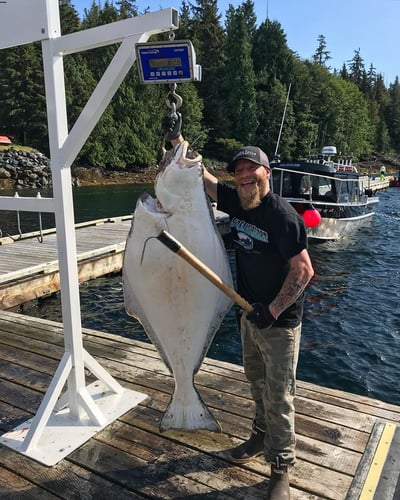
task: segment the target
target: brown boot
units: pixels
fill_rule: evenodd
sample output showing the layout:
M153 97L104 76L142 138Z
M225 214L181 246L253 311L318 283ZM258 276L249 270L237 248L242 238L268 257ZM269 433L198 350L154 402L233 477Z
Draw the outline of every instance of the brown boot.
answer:
M271 464L271 475L270 480L267 491L267 500L290 500L290 492L288 472L288 466L282 464L278 465Z
M251 436L248 440L243 443L232 450L230 454L230 459L235 463L243 464L248 462L258 456L262 455L264 450L264 442L265 432L260 430L256 427L253 427Z

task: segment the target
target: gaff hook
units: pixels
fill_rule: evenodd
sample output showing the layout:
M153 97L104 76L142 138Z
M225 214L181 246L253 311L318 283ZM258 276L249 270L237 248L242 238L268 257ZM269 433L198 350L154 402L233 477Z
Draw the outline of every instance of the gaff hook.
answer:
M145 241L143 245L143 247L140 260L140 267L142 264L143 260L145 251L147 244L150 239L158 239L158 237L156 236L149 236Z

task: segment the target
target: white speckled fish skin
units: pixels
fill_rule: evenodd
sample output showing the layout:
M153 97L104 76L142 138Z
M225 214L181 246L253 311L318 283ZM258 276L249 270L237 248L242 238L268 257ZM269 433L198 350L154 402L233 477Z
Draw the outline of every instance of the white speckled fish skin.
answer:
M191 252L221 277L223 281L233 286L229 262L222 239L216 226L209 201L204 189L200 156L193 160L186 158L188 143L184 142L176 146L169 161L155 181L156 200L146 193L138 200L126 246L123 269L124 300L127 312L139 320L175 379L175 388L173 396L160 424L160 430L177 429L191 431L202 429L220 431L220 426L203 402L194 385L194 376L201 364L215 334L226 313L232 305L232 301L185 261L156 239L147 239L158 235L162 230L166 230Z

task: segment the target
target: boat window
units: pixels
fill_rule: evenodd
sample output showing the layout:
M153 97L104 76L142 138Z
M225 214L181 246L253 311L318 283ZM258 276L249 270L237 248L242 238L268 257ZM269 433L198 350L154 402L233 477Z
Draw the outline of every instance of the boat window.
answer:
M356 201L357 197L357 187L355 182L350 180L345 180L341 181L337 180L336 183L336 187L338 195L338 202L347 202Z
M304 175L301 181L301 193L307 195L311 194L313 198L317 198L317 199L331 196L332 192L331 179L323 177L316 176Z
M287 197L293 196L292 189L292 184L291 175L289 172L279 171L273 171L272 177L273 185L273 192L274 192L282 196Z
M331 193L331 180L326 178L321 177L320 179L319 177L319 187L318 194L321 196L329 196Z
M312 189L312 185L311 180L309 175L303 175L301 179L300 188L300 194L305 194L309 195Z
M284 197L309 198L314 198L319 199L324 198L333 199L332 194L333 191L331 183L331 179L307 174L303 172L286 172L285 170L273 170L272 176L273 188L274 192Z

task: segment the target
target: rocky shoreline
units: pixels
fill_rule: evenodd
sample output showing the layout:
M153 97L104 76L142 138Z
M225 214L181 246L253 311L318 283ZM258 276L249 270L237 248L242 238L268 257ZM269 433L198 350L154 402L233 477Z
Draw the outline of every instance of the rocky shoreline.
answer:
M0 190L18 190L27 188L40 190L52 187L52 177L49 159L39 151L33 150L28 151L12 148L0 150ZM72 185L77 186L116 184L148 184L153 183L159 170L156 164L145 169L127 170L109 170L104 168L75 166L71 167ZM208 170L221 180L228 180L232 177L227 173L225 164L205 164ZM379 171L379 167L383 162L368 165L364 163L359 165L359 171L370 174L372 169ZM391 165L387 165L387 174L395 173L396 169Z
M27 188L34 189L43 189L52 187L52 181L50 163L49 159L43 154L37 151L27 151L11 148L0 151L0 190L18 190ZM72 184L75 186L96 185L117 184L148 184L154 182L156 176L159 170L157 164L148 168L135 171L108 170L103 168L95 167L86 167L76 166L71 168ZM225 166L221 165L207 165L207 167L213 174L222 179L228 177Z

